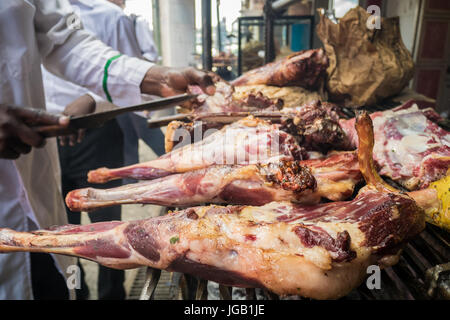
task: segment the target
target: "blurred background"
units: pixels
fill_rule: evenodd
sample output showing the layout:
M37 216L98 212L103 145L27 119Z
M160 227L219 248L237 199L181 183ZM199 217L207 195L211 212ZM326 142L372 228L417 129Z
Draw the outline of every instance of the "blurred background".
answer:
M314 31L318 21L317 8L324 8L329 16L339 19L350 9L359 5L364 8L374 5L379 6L381 15L385 17L399 16L402 39L406 47L412 54L416 67L415 76L410 84L410 88L437 101L437 105L450 107L450 52L449 47L450 1L445 0L295 0L170 0L126 0L126 13L139 15L145 18L154 32L154 36L160 55L160 63L171 66L182 66L189 65L204 69L210 69L230 81L246 71L264 64L265 50L265 23L264 6L268 1L282 6L273 20L273 29L274 59L283 57L293 52L323 46Z

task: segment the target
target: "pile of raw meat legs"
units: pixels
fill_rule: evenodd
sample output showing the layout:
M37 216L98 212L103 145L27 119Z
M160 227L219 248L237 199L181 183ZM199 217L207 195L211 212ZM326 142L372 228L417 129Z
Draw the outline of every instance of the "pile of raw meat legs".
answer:
M93 168L88 177L90 182L102 183L115 179L131 178L143 181L111 189L87 188L71 191L65 201L72 211L92 211L101 207L138 203L181 208L159 217L129 222L114 221L80 226L68 225L30 232L19 232L0 228L0 252L26 251L65 254L92 260L109 267L123 269L145 266L186 273L225 285L249 288L264 288L280 295L297 295L317 299L334 299L344 296L364 281L369 266L389 267L397 263L403 246L425 228L425 221L450 229L449 200L450 133L436 124L441 119L433 110L411 101L391 110L376 113L358 112L354 119L344 119L337 105L316 101L296 108L282 109L282 101L259 94L251 94L245 100L233 96L233 85L219 81L215 96L200 95L189 107L191 122L175 121L169 125L166 134L166 148L169 152L155 160L122 168ZM242 83L272 86L299 85L313 90L323 75L327 62L320 49L311 53L291 56L281 62L267 65L236 80L235 85ZM385 182L382 177L388 177L410 192L400 191ZM301 81L292 81L300 74ZM191 87L198 94L199 88Z

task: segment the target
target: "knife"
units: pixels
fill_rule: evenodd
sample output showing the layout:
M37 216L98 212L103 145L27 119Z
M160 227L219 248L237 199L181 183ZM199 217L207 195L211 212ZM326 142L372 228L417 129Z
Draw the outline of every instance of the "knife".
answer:
M212 122L225 124L229 124L252 115L255 117L276 123L278 123L285 118L289 118L289 114L284 114L279 112L271 111L262 111L248 112L244 111L242 112L228 112L189 114L179 114L152 119L148 119L147 122L148 127L151 128L167 126L170 122L174 121L191 122L195 121Z
M69 125L66 127L59 125L37 126L32 128L37 132L47 137L51 137L74 133L80 129L96 128L100 127L109 120L113 119L119 115L130 112L143 111L141 110L154 111L164 109L174 106L191 99L195 98L198 95L186 94L174 96L171 97L160 99L145 103L127 107L119 108L107 111L72 117L70 119Z

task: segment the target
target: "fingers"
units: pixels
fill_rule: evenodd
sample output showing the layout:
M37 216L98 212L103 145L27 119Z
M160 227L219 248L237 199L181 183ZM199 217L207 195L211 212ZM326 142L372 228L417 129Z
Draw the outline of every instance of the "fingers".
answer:
M160 66L152 66L147 72L140 86L141 92L165 97L182 93L185 93L188 89L188 85L198 85L203 91L209 95L213 95L215 92L215 87L213 77L202 71L190 67L181 69L175 68L171 68Z
M79 131L78 129L78 134L76 142L79 143L81 143L85 135L86 130L84 129L80 129Z
M4 139L0 139L0 158L12 159L16 159L22 154L26 154L30 152L31 150L31 146L25 144L18 139L13 137L12 138Z
M44 136L37 132L32 127L32 125L64 125L67 118L63 118L50 114L45 111L6 105L0 105L0 158L14 159L18 158L21 154L26 154L30 152L33 147L41 147L45 145L45 140Z
M23 143L18 139L16 138L11 140L13 141L10 143L11 147L11 149L18 153L19 154L28 154L31 150L31 146Z
M184 72L185 77L188 79L189 84L196 84L200 86L204 92L208 94L209 95L213 95L215 92L215 87L214 82L212 77L206 73L196 69L192 68L187 68Z
M11 159L17 159L20 155L20 154L13 150L9 148L4 149L0 148L0 158Z
M78 139L78 134L72 134L74 135L70 135L69 138L69 144L72 148L73 145L74 147Z
M22 119L23 122L31 126L40 125L57 125L68 126L70 119L67 117L49 113L41 109L36 109L17 107L10 107L9 111L13 113L16 116Z
M66 146L68 145L73 146L76 139L76 135L72 134L68 135L62 136L58 136L58 138L60 146Z
M58 136L57 138L60 146L65 146L66 144L66 136Z
M74 146L78 143L81 143L85 135L85 129L79 129L76 134L66 135L68 136L59 136L58 138L60 146L64 146L68 145L70 146Z
M26 125L22 123L19 119L11 118L9 123L4 126L4 127L12 137L18 137L20 141L31 146L36 147L42 147L45 143L45 139L39 134Z
M95 112L96 108L96 101L88 94L84 94L86 95L81 96L68 105L66 107L63 113L64 114L72 116L79 116ZM80 129L75 133L64 136L59 136L58 138L60 146L66 146L67 144L70 146L75 146L76 143L80 143L84 137L85 129Z

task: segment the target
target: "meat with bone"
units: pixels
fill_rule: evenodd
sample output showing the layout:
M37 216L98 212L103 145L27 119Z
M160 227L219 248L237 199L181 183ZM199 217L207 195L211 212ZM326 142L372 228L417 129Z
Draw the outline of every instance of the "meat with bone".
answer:
M154 179L175 173L186 172L215 165L254 164L261 164L273 162L280 160L302 160L306 155L306 151L298 144L293 136L281 130L279 124L271 124L265 121L250 117L236 122L208 136L204 139L196 143L187 145L162 156L155 160L126 167L115 169L100 168L89 172L88 179L90 183L103 183L115 179L127 178L140 179Z
M166 206L188 206L199 205L204 203L261 205L274 201L292 201L307 204L314 204L319 202L322 197L335 201L345 199L352 195L356 183L361 180L356 154L352 152L343 152L334 154L325 159L271 163L266 165L230 166L214 166L179 174L175 174L157 179L123 186L110 189L85 188L72 191L66 197L67 206L73 211L89 211L108 206L137 203L144 204L156 204Z
M111 189L100 189L88 188L71 191L66 198L67 205L73 211L85 211L112 205L132 203L148 203L169 206L190 206L208 203L223 203L261 205L273 201L289 201L304 198L306 202L311 197L317 198L315 194L316 182L311 172L307 167L303 167L296 161L281 161L277 163L272 163L265 165L250 165L246 166L232 165L215 166L173 175L154 180L123 186Z
M242 287L264 287L278 294L297 294L319 299L339 298L361 283L369 265L393 261L385 258L395 255L398 245L413 236L423 228L420 211L412 200L397 194L383 193L373 190L365 190L355 200L345 203L331 203L310 208L281 202L276 202L260 207L239 206L221 207L195 207L161 217L131 222L108 222L82 226L65 226L52 230L41 230L29 233L0 229L0 251L6 252L23 251L48 252L72 255L92 260L108 267L122 269L144 266L186 273L227 285Z
M318 49L300 51L280 60L265 65L259 68L251 70L233 81L232 84L236 86L245 85L251 85L261 84L277 86L299 86L308 89L314 90L318 89L323 82L326 76L326 72L329 62L324 50L322 48Z
M375 141L375 159L381 174L387 176L401 184L410 190L427 187L432 182L446 176L450 166L450 133L440 127L435 123L441 118L430 108L420 108L412 100L395 109L371 114L371 117L374 121ZM283 110L279 112L260 112L261 116L265 117L278 115L282 124L281 128L296 137L299 144L309 150L326 150L327 146L337 146L338 149L347 150L355 149L357 145L357 136L354 127L355 119L346 120L342 119L338 122L339 112L333 105L325 104L312 103L296 108ZM172 147L176 138L175 134L176 130L168 130L166 140L167 147ZM174 127L185 127L189 128L189 124L185 125L174 123Z
M327 93L319 90L310 91L304 88L297 86L282 87L265 85L240 85L234 87L234 98L244 98L251 94L261 94L273 101L280 98L283 102L283 109L294 108L305 104L311 101L316 100L327 101Z
M363 188L354 200L307 206L285 202L273 202L262 207L240 206L219 207L215 206L190 208L160 217L130 222L107 222L81 226L70 225L32 232L18 232L7 229L0 229L0 252L13 252L26 251L56 253L76 256L92 260L109 267L122 269L146 266L191 274L227 285L242 287L262 287L282 295L294 294L319 299L339 298L345 295L361 283L367 274L367 266L375 264L385 267L395 263L402 245L424 228L424 213L409 196L387 189L380 180L369 176L377 173L364 166L363 171L369 183L377 183ZM370 144L363 142L364 150ZM370 155L364 159L372 160Z
M252 113L255 117L262 118L272 118L277 119L282 130L292 134L296 139L299 145L308 150L320 151L326 153L329 149L340 150L349 150L351 146L349 141L339 124L339 109L334 105L316 100L295 108L286 109L279 111L272 111L266 110ZM216 121L229 118L238 117L247 113L245 112L224 113L204 114L196 115L194 122L186 123L179 121L174 121L169 124L166 131L165 140L165 146L166 152L170 151L180 143L193 143L198 137L202 138L209 129L221 129L225 124Z
M408 194L418 205L423 211L428 222L435 224L450 231L450 175L446 177L434 182L426 189L410 192ZM385 183L378 174L374 161L373 153L375 141L373 129L368 131L367 128L373 128L372 121L367 114L356 120L356 131L358 135L358 157L359 167L368 185L375 185L380 186L389 191L393 192L397 191L393 187ZM370 126L366 125L367 122Z
M381 112L375 112L370 115L374 123L375 141L374 157L376 162L379 166L381 175L385 175L398 182L410 190L425 188L432 182L446 176L450 166L450 133L438 126L435 122L440 117L431 108L425 109L420 109L417 104L409 102L394 109ZM357 148L357 136L354 127L355 119L340 121L341 126L349 137L354 147Z
M283 105L283 99L270 99L262 94L261 92L247 94L246 96L241 95L238 97L234 95L234 87L231 85L221 80L215 83L216 89L215 94L211 96L203 92L199 86L189 86L189 92L193 94L198 94L198 97L192 102L188 104L184 103L183 107L189 109L190 112L195 113L210 113L225 112L248 111L271 110L279 110Z

